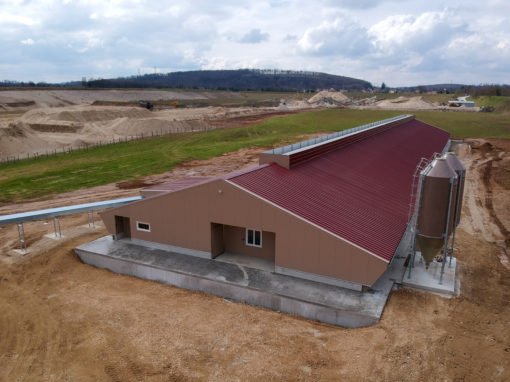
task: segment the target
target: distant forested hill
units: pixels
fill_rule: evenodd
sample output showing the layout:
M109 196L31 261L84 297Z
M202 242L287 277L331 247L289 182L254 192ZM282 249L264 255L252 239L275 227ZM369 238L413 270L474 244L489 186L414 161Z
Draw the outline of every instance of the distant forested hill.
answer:
M83 85L92 88L175 88L240 91L302 91L333 88L337 90L361 90L373 88L370 82L348 77L315 72L271 70L262 70L242 69L240 70L209 70L178 72L163 74L151 74L111 79L102 79L85 81Z

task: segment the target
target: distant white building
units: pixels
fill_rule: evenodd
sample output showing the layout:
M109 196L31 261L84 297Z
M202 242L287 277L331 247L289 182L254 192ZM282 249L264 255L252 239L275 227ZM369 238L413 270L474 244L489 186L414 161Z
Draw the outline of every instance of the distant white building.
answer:
M473 101L467 101L467 98L471 96L465 96L463 97L457 97L457 99L455 100L449 100L448 102L450 107L458 107L462 106L469 107L473 107L475 106L475 102Z

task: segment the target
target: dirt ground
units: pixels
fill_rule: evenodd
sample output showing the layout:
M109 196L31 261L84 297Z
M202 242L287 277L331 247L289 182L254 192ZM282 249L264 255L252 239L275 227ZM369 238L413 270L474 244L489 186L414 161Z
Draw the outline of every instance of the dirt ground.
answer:
M25 223L30 253L24 256L14 251L17 239L16 226L0 227L0 380L49 381L163 381L196 380L227 381L295 380L404 381L510 381L510 267L508 263L510 184L510 142L501 140L468 140L458 151L468 171L462 220L457 236L456 253L460 266L461 295L450 299L410 290L393 291L379 324L367 328L345 329L216 297L117 274L82 264L73 251L74 247L106 234L102 224L96 220L96 229L88 228L86 213L62 218L63 240L52 239L52 221ZM245 149L205 161L190 162L165 174L149 177L140 183L123 182L60 195L48 201L28 201L24 204L0 206L0 214L134 195L145 185L188 176L219 174L256 163L259 149Z
M217 98L232 98L241 97L239 93L233 92L184 91L147 90L143 89L92 89L68 90L64 89L52 90L43 89L39 90L29 89L13 89L0 91L0 110L11 110L19 108L28 108L62 107L64 106L90 104L96 101L120 101L124 102L153 101L191 100Z

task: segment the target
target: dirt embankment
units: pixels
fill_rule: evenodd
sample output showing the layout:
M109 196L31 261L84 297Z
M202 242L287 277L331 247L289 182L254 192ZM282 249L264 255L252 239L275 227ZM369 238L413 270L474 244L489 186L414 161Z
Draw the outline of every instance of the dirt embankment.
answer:
M191 100L240 97L239 93L231 92L217 92L173 91L155 90L131 89L77 90L37 90L30 89L26 90L14 90L0 91L0 110L10 110L18 108L28 108L61 107L73 105L82 105L91 104L96 101L122 102L157 101Z
M11 157L24 157L29 154L50 152L95 145L101 142L123 141L132 137L149 136L206 130L230 127L240 127L259 122L272 117L306 111L306 108L286 106L273 108L240 107L236 108L215 107L171 109L152 111L137 107L87 106L77 106L42 108L31 110L21 115L13 113L10 121L6 115L0 122L0 160Z
M169 104L173 101L200 101L203 105L221 103L223 99L232 100L244 98L240 93L228 92L203 92L135 90L9 90L0 92L0 160L13 159L71 149L81 148L93 145L129 140L138 137L197 131L228 127L240 127L263 120L268 117L300 112L315 106L303 101L293 99L289 101L281 100L280 105L275 107L228 107L214 106L195 108L157 108L151 112L138 106L139 100L165 102ZM93 105L97 100L105 101L109 106ZM279 100L273 100L277 105ZM128 104L132 106L118 106Z
M506 226L508 215L502 208L510 199L504 190L506 165L501 168L510 152L506 141L490 141L491 146L473 142L460 155L468 170L462 221L457 236L456 253L460 266L461 296L450 299L408 290L392 292L380 324L367 328L345 329L306 320L289 315L228 301L220 298L121 275L82 264L72 251L75 246L106 234L100 223L96 230L88 229L86 214L63 217L62 223L64 239L59 241L43 236L52 232L52 225L41 221L25 224L31 252L24 257L12 251L17 239L16 226L0 227L0 376L0 380L75 380L86 381L109 380L146 380L150 381L191 380L225 381L234 380L301 380L305 381L336 380L373 381L388 380L506 381L510 378L510 271L502 265L499 241L502 237L495 216ZM217 174L255 163L258 149L246 149L206 161L191 162L166 174L148 178L137 184L124 182L75 192L47 201L0 207L0 214L30 209L137 194L137 187L184 176ZM484 170L489 159L493 161L490 173Z

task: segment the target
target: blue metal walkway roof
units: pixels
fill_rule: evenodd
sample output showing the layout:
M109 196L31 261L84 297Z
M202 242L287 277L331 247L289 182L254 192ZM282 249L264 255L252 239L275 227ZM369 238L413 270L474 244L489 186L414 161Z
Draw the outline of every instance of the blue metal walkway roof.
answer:
M6 215L0 216L0 226L5 225L45 219L55 217L90 211L103 209L118 206L142 199L142 195L134 197L119 199L96 202L61 207L49 209Z

